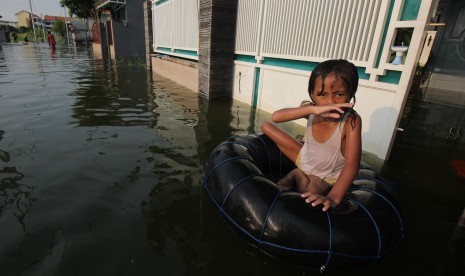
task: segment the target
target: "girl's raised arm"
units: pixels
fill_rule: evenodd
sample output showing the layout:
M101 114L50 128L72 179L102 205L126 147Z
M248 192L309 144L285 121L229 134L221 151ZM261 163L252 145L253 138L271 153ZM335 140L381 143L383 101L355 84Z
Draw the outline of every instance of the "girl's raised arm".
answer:
M309 103L298 107L292 108L285 108L277 111L272 114L272 121L276 123L285 122L289 121L303 118L307 118L310 114L314 114L319 115L325 117L340 118L345 111L343 108L353 108L353 103L347 103L327 105L322 105L316 106ZM338 111L335 114L334 111Z
M289 121L308 117L308 115L312 113L311 112L313 105L309 104L306 104L301 106L293 108L286 108L275 111L272 115L272 121L276 123L285 122Z

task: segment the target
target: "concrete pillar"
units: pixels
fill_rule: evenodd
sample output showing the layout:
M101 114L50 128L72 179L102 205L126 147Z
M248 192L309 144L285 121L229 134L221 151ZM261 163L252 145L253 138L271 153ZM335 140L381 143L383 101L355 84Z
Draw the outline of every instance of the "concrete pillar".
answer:
M201 96L210 100L215 99L232 97L233 83L233 70L237 8L237 0L200 0L199 7L199 92Z
M109 25L108 21L103 22L105 23L99 23L100 39L100 43L102 56L103 60L111 60L111 56L110 43L108 38L109 34Z
M144 2L144 16L145 34L145 38L146 60L146 66L149 70L150 69L152 68L151 59L151 55L153 52L153 36L152 15L152 2L149 0Z

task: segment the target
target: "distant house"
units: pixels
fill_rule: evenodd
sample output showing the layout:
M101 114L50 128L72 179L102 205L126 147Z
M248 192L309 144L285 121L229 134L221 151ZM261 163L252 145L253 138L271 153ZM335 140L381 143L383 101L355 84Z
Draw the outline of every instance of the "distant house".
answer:
M51 30L56 20L61 20L67 23L68 27L69 26L72 19L71 17L57 16L46 15L42 18L39 16L34 14L33 16L34 20L35 27L46 28L47 30ZM27 11L23 10L15 14L17 18L16 28L17 27L22 27L31 28L31 13Z
M144 10L143 4L147 0L133 0L129 1L123 0L97 0L94 5L101 13L100 24L94 22L93 31L93 48L96 55L102 55L104 59L108 57L115 59L129 57L140 57L145 60L146 51L145 48Z
M0 25L8 25L14 27L18 26L17 25L17 22L12 21L0 20Z
M70 17L58 16L45 15L44 18L45 27L49 30L52 28L55 22L55 21L59 20L63 21L68 25L70 25L70 23L73 18Z
M18 28L23 27L30 28L32 27L31 20L31 13L27 11L23 10L21 10L15 14L17 18L17 26ZM42 22L42 20L40 17L40 16L34 14L33 16L35 22Z

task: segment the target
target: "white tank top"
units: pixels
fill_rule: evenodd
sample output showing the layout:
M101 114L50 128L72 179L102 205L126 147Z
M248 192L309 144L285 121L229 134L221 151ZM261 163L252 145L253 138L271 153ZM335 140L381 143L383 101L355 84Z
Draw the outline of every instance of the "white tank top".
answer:
M347 118L347 112L341 120L331 136L326 142L322 143L315 141L312 131L312 125L315 115L311 114L308 119L306 131L304 138L304 144L299 154L296 164L306 175L314 175L319 177L322 179L326 179L335 181L339 175L345 163L345 159L341 152L342 131Z

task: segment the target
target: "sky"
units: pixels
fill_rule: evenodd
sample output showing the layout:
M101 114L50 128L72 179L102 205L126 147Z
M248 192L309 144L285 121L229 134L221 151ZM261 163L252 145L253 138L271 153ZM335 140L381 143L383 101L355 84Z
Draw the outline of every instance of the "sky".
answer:
M22 10L30 11L29 0L0 0L0 14L2 17L0 20L12 21L16 21L16 16L14 15ZM39 16L43 15L64 16L64 9L59 5L60 0L30 0L31 2L33 13Z

